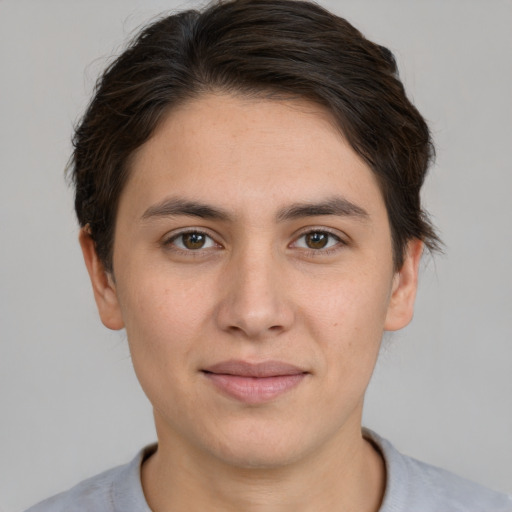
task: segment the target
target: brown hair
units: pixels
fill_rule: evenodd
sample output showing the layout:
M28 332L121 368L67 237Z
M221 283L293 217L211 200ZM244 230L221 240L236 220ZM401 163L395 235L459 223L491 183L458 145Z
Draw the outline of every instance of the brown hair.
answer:
M154 132L162 118L176 105L210 91L249 95L274 94L306 98L326 107L353 148L369 165L377 177L387 207L393 243L395 267L401 268L407 241L413 238L422 239L430 250L437 248L440 241L421 206L420 192L433 152L429 130L423 118L407 98L392 53L387 49L368 40L347 21L308 1L280 0L233 0L215 2L202 11L190 10L165 17L145 28L107 69L98 81L93 99L75 132L70 170L75 186L75 208L81 226L88 226L99 256L108 271L112 271L112 252L117 205L129 172L130 157Z

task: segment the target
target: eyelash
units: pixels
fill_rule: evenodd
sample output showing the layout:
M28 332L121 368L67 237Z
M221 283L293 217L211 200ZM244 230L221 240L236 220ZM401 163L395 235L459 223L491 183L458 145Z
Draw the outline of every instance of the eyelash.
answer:
M341 237L325 228L314 228L302 232L287 247L300 249L302 253L309 257L322 256L331 255L347 244ZM197 229L188 230L173 234L162 241L162 246L174 252L188 256L196 257L204 255L205 251L222 248L222 245L215 240L211 235L204 231ZM299 241L309 235L314 234L327 235L329 239L327 245L333 241L336 242L329 247L316 249L305 247L297 247ZM206 237L209 241L210 247L193 249L183 248L176 245L176 241L187 235L198 235Z
M215 249L222 247L212 236L205 232L198 229L191 229L189 230L183 231L176 234L173 234L162 241L162 246L174 252L190 256L199 256L209 249ZM189 249L176 245L176 241L187 235L198 235L206 237L210 244L217 247L208 247L204 248L202 247L195 249Z
M309 235L318 234L327 235L329 238L327 244L333 241L336 242L329 247L325 248L314 249L306 247L298 248L308 257L328 256L337 252L343 247L347 245L347 242L338 235L325 228L310 228L306 231L303 231L290 245L292 247L297 245L298 241Z

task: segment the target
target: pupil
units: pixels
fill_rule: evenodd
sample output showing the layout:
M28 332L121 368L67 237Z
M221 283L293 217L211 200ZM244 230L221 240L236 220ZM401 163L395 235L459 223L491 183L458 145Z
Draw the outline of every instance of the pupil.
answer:
M188 233L183 235L183 244L189 249L193 250L202 248L205 242L205 236L200 233Z
M320 232L310 233L310 234L306 235L306 242L309 248L318 249L324 248L327 244L328 240L328 235Z

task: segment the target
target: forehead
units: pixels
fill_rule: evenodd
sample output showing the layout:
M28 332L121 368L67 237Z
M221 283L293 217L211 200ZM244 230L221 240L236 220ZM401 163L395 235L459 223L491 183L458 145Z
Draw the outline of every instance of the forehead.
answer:
M348 144L328 111L315 103L300 99L274 100L212 94L188 102L171 111L155 131L153 135L134 155L130 171L130 177L121 198L120 208L127 202L139 209L159 201L169 194L195 199L212 199L234 208L249 207L253 203L275 204L276 208L286 207L286 201L317 201L336 194L362 199L371 206L383 206L381 194L372 171Z

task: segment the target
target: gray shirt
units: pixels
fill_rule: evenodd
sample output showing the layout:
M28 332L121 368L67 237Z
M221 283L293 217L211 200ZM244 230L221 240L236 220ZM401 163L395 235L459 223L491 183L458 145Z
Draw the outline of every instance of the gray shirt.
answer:
M387 476L385 495L379 512L512 512L512 497L493 491L439 468L423 463L399 453L390 443L371 431L364 430L365 437L371 441L382 454L386 464ZM156 445L152 445L141 451L129 464L117 467L82 482L68 491L48 499L30 508L28 512L151 512L143 493L140 477L140 468L143 460L155 451Z

